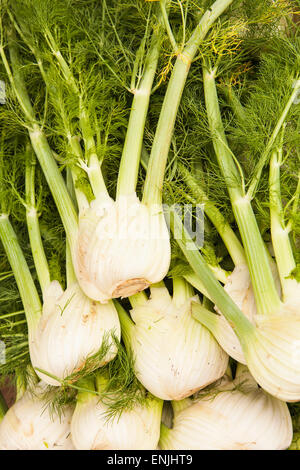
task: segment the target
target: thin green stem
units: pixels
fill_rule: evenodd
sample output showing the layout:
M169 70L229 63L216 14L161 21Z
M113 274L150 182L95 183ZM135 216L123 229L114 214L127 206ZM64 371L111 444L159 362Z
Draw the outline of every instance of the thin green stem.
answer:
M29 334L33 333L38 324L41 314L42 306L33 280L23 253L13 228L6 214L0 214L0 238L12 269L15 277L23 304L27 321L29 332Z
M9 65L3 46L0 46L0 53L4 67L12 87L22 110L24 114L25 118L30 124L34 123L35 119L35 115L26 89L23 78L21 75L18 57L16 46L12 42L13 38L11 33L9 33L10 46L9 49L10 57L13 67L13 71Z
M72 89L78 100L79 106L79 120L82 133L85 144L85 151L88 163L88 174L95 197L102 193L108 194L103 177L99 160L97 155L94 137L88 111L83 101L81 92L78 86L75 78L68 64L61 53L55 40L48 28L45 33L45 37L51 50L57 61L63 74L65 81Z
M81 175L82 170L75 164L71 166L71 171L73 182L73 187L75 192L77 204L78 204L79 212L81 212L89 206L88 200L82 190L78 188L77 181L81 179L82 173ZM69 139L69 146L72 154L77 158L79 162L83 162L83 156L82 151L79 140L78 136L69 136L68 141Z
M36 205L35 190L35 156L32 154L28 156L26 164L25 180L26 200L26 219L31 249L36 270L43 294L50 283L50 273L42 241L40 230L38 212Z
M204 63L203 70L203 78L205 99L208 121L214 148L220 168L226 183L231 200L233 200L244 195L243 190L243 185L240 172L236 165L236 161L233 159L233 155L228 145L227 138L226 138L221 116L215 80L216 70L210 68Z
M9 328L13 328L21 324L22 324L26 323L26 319L18 321L12 323L10 322L9 324ZM0 325L0 330L2 329L6 329L8 325L7 323L5 324L1 326ZM23 334L21 334L19 335L23 336ZM3 334L2 337L4 336Z
M27 37L28 31L26 26L23 22L22 27L22 29L17 22L17 21L10 10L8 10L8 14L12 23L18 34L22 39L23 41L28 47L37 60L37 64L40 70L40 72L44 81L46 82L46 73L44 68L43 65L42 57L39 50L30 42Z
M184 227L179 216L175 212L171 212L171 219L172 222L171 227L176 240L193 270L199 277L208 295L207 295L214 303L234 328L243 348L247 348L247 339L254 333L255 328L233 301L216 279L200 253L197 247Z
M179 49L177 45L176 41L171 28L168 17L168 12L166 6L166 0L160 0L160 7L164 24L167 33L172 47L174 53L177 53Z
M184 181L197 201L197 203L204 204L204 210L207 215L216 228L222 239L235 265L246 264L246 259L243 247L238 238L222 214L212 201L210 200L205 192L189 171L180 163L178 165L178 170Z
M179 53L172 72L164 99L152 147L144 189L143 200L144 204L161 204L162 200L162 190L165 170L172 137L177 114L183 91L192 61L201 43L204 39L209 30L222 13L229 7L233 0L217 0L204 14L182 52Z
M107 189L104 180L101 169L101 167L96 150L96 147L91 124L90 123L89 114L80 98L80 112L80 124L85 145L85 152L88 163L87 173L95 196L96 197L101 194L108 195Z
M281 155L282 150L272 152L270 163L269 183L270 201L271 234L273 247L281 283L282 288L283 300L285 301L292 292L290 292L290 285L293 290L289 277L292 271L295 269L296 265L289 237L289 231L285 225L281 197L280 174L280 168L282 161Z
M254 196L258 186L262 171L265 165L276 140L284 123L292 105L294 104L298 96L300 88L300 80L298 76L297 79L294 83L294 87L289 99L286 104L281 115L278 120L270 137L265 148L265 149L258 162L252 178L251 183L248 189L247 194L251 200Z
M159 17L159 26L154 28L148 53L146 57L144 73L138 87L131 91L134 95L130 115L118 176L117 192L117 196L135 193L138 176L138 172L141 155L145 123L149 106L151 91L157 67L161 45L162 37L162 32L161 17Z
M20 310L20 311L10 313L2 315L0 315L0 319L2 320L7 318L19 315L23 314L22 315L26 312L24 310Z
M66 241L66 272L67 286L69 286L77 281L76 275L74 269L70 247L68 241ZM75 193L74 185L73 184L72 173L69 167L67 170L67 187L69 192L72 199L73 200L76 198Z
M227 84L223 85L221 89L225 96L234 113L240 122L245 122L247 118L247 117L245 109L241 103L232 86Z
M280 307L280 299L276 289L275 283L272 272L267 251L259 230L259 229L249 198L247 196L237 199L233 203L233 210L243 242L247 259L247 263L249 270L257 307L260 314L267 314L271 315L277 312Z

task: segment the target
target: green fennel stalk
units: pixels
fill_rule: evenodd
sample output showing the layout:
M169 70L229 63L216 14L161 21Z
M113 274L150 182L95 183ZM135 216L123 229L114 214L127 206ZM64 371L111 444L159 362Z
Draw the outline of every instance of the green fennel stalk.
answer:
M176 118L182 95L192 61L195 57L201 43L214 23L231 4L234 0L217 0L204 14L184 48L178 54L168 85L164 99L152 146L143 195L143 203L148 204L162 204L162 190L165 170Z
M68 192L63 178L58 168L47 140L41 127L38 123L33 110L21 70L16 43L11 38L8 46L12 68L9 66L3 46L0 46L0 54L12 87L23 112L32 145L43 171L61 217L72 251L75 247L77 231L77 215L75 209Z
M183 225L179 216L176 211L172 211L170 215L171 219L171 227L177 242L184 254L190 265L200 279L203 286L209 297L222 313L233 328L239 339L243 348L247 348L248 341L255 332L255 328L249 320L245 316L217 280L193 241ZM210 328L204 317L203 324ZM202 305L200 310L204 311ZM210 316L215 314L209 312Z
M261 314L272 314L279 310L280 306L280 299L276 290L275 283L272 274L267 253L251 206L251 198L245 193L244 186L243 176L234 156L229 148L224 129L221 117L215 81L216 70L210 68L204 63L203 76L205 98L208 120L215 151L219 165L227 186L231 201L235 218L237 222L245 250L246 256L258 309Z
M10 222L7 214L0 214L0 238L12 269L17 283L24 308L29 331L29 334L34 331L37 326L41 316L42 306L34 283L22 250L19 244L17 236Z

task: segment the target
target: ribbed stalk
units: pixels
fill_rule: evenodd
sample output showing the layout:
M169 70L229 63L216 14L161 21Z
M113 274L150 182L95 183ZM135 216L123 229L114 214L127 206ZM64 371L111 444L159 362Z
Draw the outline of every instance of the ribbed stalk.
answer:
M200 45L210 28L219 17L229 6L233 0L217 0L204 14L184 49L178 54L169 82L163 103L152 147L144 189L143 200L144 204L161 204L162 200L162 189L165 169L177 114L182 94L188 75L191 63L195 56Z
M15 277L24 308L29 331L29 334L33 332L37 326L41 315L42 306L34 283L26 261L13 228L6 214L0 214L0 238L12 269Z
M162 18L159 14L159 25L155 27L152 36L149 49L145 63L145 68L143 76L138 87L131 91L134 95L127 130L118 176L117 196L135 193L138 176L138 172L141 154L143 140L144 130L149 104L152 87L157 67L161 45L162 31Z
M35 160L32 154L31 160L28 159L26 165L25 181L26 197L26 219L31 249L35 266L42 292L50 285L50 273L43 245L40 231L38 214L36 206L35 193Z
M164 25L173 50L175 52L177 52L177 44L175 39L171 28L170 25L168 17L168 13L167 6L168 8L170 2L165 0L159 0L160 4L160 8Z
M219 165L227 186L231 201L235 218L237 222L244 247L258 310L262 314L273 314L280 308L280 300L277 293L268 258L264 244L252 209L250 200L244 193L242 176L235 161L232 153L229 148L224 129L221 117L215 81L215 71L204 67L203 75L205 99L209 125L215 151Z
M292 293L294 287L288 278L293 270L295 269L296 265L289 237L289 231L285 224L283 214L283 210L281 198L280 171L280 167L282 162L281 151L273 151L270 162L269 184L270 192L270 203L271 231L272 243L274 251L282 288L283 300L285 301Z

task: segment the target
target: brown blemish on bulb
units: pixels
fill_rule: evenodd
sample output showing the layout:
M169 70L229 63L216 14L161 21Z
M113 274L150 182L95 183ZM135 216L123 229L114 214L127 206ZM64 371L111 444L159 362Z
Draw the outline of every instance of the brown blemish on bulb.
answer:
M88 314L84 314L82 317L82 322L85 324L91 318L95 317L97 314L97 302L93 301L92 300L90 307L90 312Z
M113 298L124 297L128 297L146 289L151 284L146 279L140 278L134 278L136 279L125 280L127 281L122 281L116 285L116 287L112 295Z
M97 312L97 303L96 301L92 301L91 304L90 310L91 316L96 316Z

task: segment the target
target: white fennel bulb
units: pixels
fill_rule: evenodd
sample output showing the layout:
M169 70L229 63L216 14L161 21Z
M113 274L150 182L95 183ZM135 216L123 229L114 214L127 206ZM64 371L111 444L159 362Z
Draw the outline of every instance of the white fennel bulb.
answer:
M293 433L291 418L287 405L259 388L250 375L243 373L233 381L225 380L194 401L186 400L173 404L174 412L173 427L170 429L163 425L159 447L164 450L284 450L290 445Z
M266 390L273 395L283 400L290 402L294 402L299 401L300 397L300 286L298 283L295 293L295 297L282 304L280 312L271 316L256 315L256 321L257 328L249 336L246 341L245 348L245 354L250 371L255 377L258 383Z
M168 272L170 261L170 242L168 230L161 205L144 205L138 198L135 193L119 197L116 201L106 196L101 195L91 202L88 208L81 212L79 219L79 231L77 249L74 266L79 284L88 297L104 303L113 298L127 297L147 288L151 284L161 281Z
M242 351L241 343L227 320L221 314L217 319L211 330L221 345L228 354L243 364L247 364L251 372L261 387L274 396L282 400L290 402L299 401L300 391L300 284L294 279L287 279L288 287L288 295L285 300L281 302L279 310L270 315L262 315L257 312L254 300L254 295L251 284L242 304L242 294L239 299L237 290L227 289L228 293L255 328L243 337L244 346ZM273 273L278 293L280 294L279 279L274 268ZM235 289L238 281L235 284Z
M155 398L148 398L144 405L137 405L128 411L123 411L120 417L108 418L107 414L108 408L105 404L99 401L99 397L87 392L79 394L71 425L72 439L77 450L137 450L156 449L159 441L161 416L162 410L162 401Z
M74 407L66 406L61 410L61 415L50 414L46 404L40 396L43 393L44 385L39 384L32 393L27 392L8 410L0 424L0 450L74 450L74 446L72 442L70 425Z
M102 349L104 357L99 357L95 363L95 368L101 367L115 357L117 348L113 337L120 338L120 325L117 312L112 301L104 305L90 299L85 295L77 283L70 284L64 292L57 281L53 281L45 291L42 314L36 329L30 337L30 353L32 364L40 378L49 385L60 386L60 381L80 370L85 366L87 359ZM47 372L47 374L42 373L38 369Z
M128 338L130 348L133 352L135 360L134 368L139 381L154 395L164 400L178 400L191 395L196 391L219 379L225 372L228 362L228 356L221 348L210 332L199 323L192 318L191 311L192 301L199 302L199 298L189 291L178 300L178 295L171 297L166 287L151 287L151 298L139 303L130 312L133 322L124 324L120 315L122 330Z

